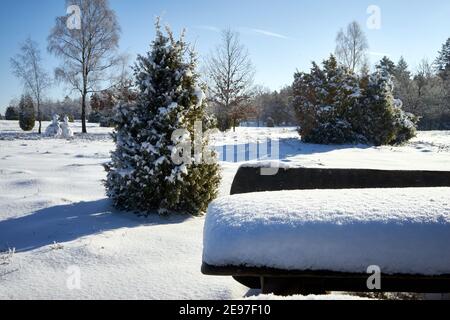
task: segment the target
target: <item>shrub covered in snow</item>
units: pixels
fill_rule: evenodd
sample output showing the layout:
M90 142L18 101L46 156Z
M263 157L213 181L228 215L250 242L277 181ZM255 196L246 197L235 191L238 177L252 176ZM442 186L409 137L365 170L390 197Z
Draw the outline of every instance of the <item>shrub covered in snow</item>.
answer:
M99 126L102 127L107 128L114 127L114 122L113 117L112 117L108 115L104 115L103 113L96 111L92 112L91 112L88 118L88 122L91 123L99 123Z
M6 109L5 114L5 120L19 120L19 113L17 109L13 106L10 106Z
M361 79L361 90L363 93L358 103L352 111L352 122L355 130L367 139L368 142L377 145L390 145L403 143L415 136L416 132L417 117L402 110L402 104L400 100L395 99L393 93L394 89L392 76L386 70L381 67L366 79Z
M199 84L199 77L195 70L196 66L196 57L183 39L175 40L170 30L165 35L157 22L156 39L152 43L151 51L145 56L139 56L135 69L136 84L140 92L136 102L121 103L117 108L115 119L116 129L113 135L117 148L112 154L112 161L106 165L107 177L105 183L107 194L119 208L132 211L149 212L156 210L160 213L178 212L196 215L206 211L208 205L216 196L220 179L217 161L193 161L191 149L186 159L180 163L173 162L173 157L183 151L179 149L180 142L197 141L196 147L207 153L207 141L202 134L212 126L206 113L206 102L204 93ZM200 142L198 135L194 135L194 129L202 122ZM178 136L180 130L187 134Z
M327 144L337 144L361 142L377 145L394 144L402 143L414 137L417 120L415 116L404 112L401 107L401 103L393 97L393 82L388 72L381 67L373 74L360 78L352 72L338 63L332 55L328 60L323 62L323 69L314 63L310 73L296 73L293 86L294 98L293 103L299 123L299 132L303 141L312 143Z
M390 143L393 144L402 144L408 141L413 138L417 135L417 126L420 118L411 113L405 112L402 108L394 108L395 120L395 126L396 136L395 140Z
M324 144L340 144L355 140L355 134L348 120L348 111L355 105L359 95L358 80L346 68L338 64L333 55L329 59L323 62L323 69L314 63L310 73L296 73L293 87L294 91L294 105L300 125L299 131L304 141L308 142Z
M26 95L21 98L19 105L19 122L20 128L24 131L30 131L34 128L36 119L35 116L34 104L32 99L30 95Z
M88 120L89 123L99 123L102 117L102 114L100 112L96 111L92 111L89 115Z

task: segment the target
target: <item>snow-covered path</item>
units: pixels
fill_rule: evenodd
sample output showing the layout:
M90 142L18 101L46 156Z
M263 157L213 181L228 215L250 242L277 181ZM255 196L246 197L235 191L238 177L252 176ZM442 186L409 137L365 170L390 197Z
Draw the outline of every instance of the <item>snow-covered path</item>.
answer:
M232 299L245 297L249 290L229 278L203 276L200 272L204 218L189 218L185 216L138 218L131 214L114 211L105 196L101 180L106 176L101 165L108 160L110 151L114 146L108 135L109 130L90 126L90 136L69 140L39 139L34 135L22 134L15 122L0 121L0 299L16 298L63 299ZM433 132L423 133L407 146L374 148L363 146L334 147L302 144L293 128L272 129L239 128L237 132L217 136L215 146L251 143L269 136L280 141L280 157L282 161L297 165L336 167L402 168L450 170L450 132ZM221 195L227 195L239 163L222 162L223 176ZM76 289L76 277L80 274L80 288ZM74 124L74 132L79 132L79 124ZM14 248L17 252L9 254L8 250Z

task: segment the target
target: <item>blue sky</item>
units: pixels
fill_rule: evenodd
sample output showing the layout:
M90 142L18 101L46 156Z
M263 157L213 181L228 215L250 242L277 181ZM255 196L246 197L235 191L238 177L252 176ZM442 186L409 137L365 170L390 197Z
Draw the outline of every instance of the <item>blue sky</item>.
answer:
M372 64L381 58L380 54L387 54L395 61L403 54L413 71L423 57L434 59L445 40L450 37L450 0L430 0L426 1L410 0L277 0L110 0L111 6L116 12L122 28L120 51L129 53L133 60L137 53L145 52L154 36L154 17L158 15L178 33L185 26L188 31L188 40L195 43L200 56L208 54L220 40L220 29L229 27L240 32L242 40L248 48L257 71L256 82L272 89L277 89L291 83L295 69L308 70L312 60L320 61L334 51L336 32L353 20L360 22L366 32L370 46ZM52 73L59 61L46 52L46 39L56 16L65 14L65 0L1 0L0 5L0 112L2 113L12 98L19 97L22 91L20 83L11 75L9 59L18 51L20 42L29 37L40 43L46 68ZM375 30L366 27L367 9L371 5L377 5L381 10L381 29ZM61 85L54 88L47 94L54 98L61 98L69 92Z

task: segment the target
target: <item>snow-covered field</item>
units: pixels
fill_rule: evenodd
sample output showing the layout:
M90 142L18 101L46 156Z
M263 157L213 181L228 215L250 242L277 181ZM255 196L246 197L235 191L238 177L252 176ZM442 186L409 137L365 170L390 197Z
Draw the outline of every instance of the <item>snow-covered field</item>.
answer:
M0 121L0 298L79 299L238 299L250 295L250 291L228 277L207 277L200 274L204 218L190 218L183 216L138 218L131 214L115 211L105 196L101 180L106 177L101 164L107 161L114 146L108 134L111 130L89 125L87 136L76 135L72 140L41 138L32 133L22 133L16 122ZM255 144L269 136L280 145L280 159L287 164L318 167L417 169L450 170L450 132L422 132L409 144L403 147L321 146L301 143L295 128L238 128L236 133L230 132L216 136L215 145L220 150L232 150L234 145L242 146ZM223 176L221 195L228 195L235 172L242 162L229 160L222 162ZM80 132L80 123L74 123L74 133ZM246 153L245 148L235 147L238 152ZM247 159L238 155L237 160ZM337 298L332 295L325 298Z

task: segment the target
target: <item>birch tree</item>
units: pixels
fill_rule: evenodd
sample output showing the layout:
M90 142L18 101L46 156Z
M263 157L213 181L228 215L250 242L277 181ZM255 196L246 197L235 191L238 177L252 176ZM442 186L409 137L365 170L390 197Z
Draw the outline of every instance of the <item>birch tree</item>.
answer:
M37 43L28 38L22 45L21 48L20 53L13 58L11 58L11 67L14 75L22 81L25 89L33 98L36 104L39 125L38 132L40 135L42 131L42 116L41 109L42 101L45 91L51 86L51 78L42 66L42 60L40 51Z
M366 56L366 52L369 47L367 39L365 34L360 25L355 21L354 21L348 25L345 32L342 28L339 32L336 38L336 48L335 52L339 62L354 72L359 68L365 63Z
M81 95L81 108L82 132L86 134L86 118L87 98L89 94L99 91L99 86L109 79L107 71L116 65L118 60L116 52L118 47L120 28L114 11L110 9L108 0L67 0L67 7L78 8L73 14L78 14L79 23L70 28L70 20L74 15L56 17L56 23L48 38L48 51L61 58L63 62L62 66L55 70L56 78L66 82L72 89Z

